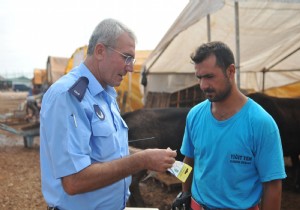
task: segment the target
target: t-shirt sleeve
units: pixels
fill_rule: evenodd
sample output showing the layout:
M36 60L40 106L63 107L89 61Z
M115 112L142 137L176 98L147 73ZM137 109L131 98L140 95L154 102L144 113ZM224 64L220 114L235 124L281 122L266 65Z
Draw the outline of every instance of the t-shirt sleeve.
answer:
M255 160L258 172L260 176L261 182L265 182L277 179L282 179L286 177L285 169L284 164L283 153L280 135L279 130L274 120L273 119L268 122L262 123L262 126L258 128L258 130L256 138L258 139L256 148L257 148L255 156Z

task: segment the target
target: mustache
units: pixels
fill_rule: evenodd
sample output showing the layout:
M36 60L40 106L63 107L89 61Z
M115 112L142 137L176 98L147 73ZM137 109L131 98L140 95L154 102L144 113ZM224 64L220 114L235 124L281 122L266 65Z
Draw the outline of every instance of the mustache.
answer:
M215 92L215 90L211 88L206 88L208 89L201 90L205 93L211 93Z

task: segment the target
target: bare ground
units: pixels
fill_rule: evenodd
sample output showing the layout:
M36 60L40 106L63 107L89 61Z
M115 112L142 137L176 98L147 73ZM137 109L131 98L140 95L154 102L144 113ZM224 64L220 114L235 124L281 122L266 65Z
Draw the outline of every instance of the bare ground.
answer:
M32 148L25 148L23 145L23 138L5 131L0 130L0 209L13 210L44 210L47 208L41 193L39 159L39 138L36 137ZM155 207L164 210L170 209L170 205L180 189L176 188L169 189L153 179L150 179L140 184L141 191L148 208L149 207ZM293 183L292 174L289 167L287 167L288 178L283 183L282 206L281 210L300 210L300 194L295 193L292 189ZM24 101L26 94L14 93L13 92L7 93L0 92L0 114L4 114L12 111L18 108L20 102Z

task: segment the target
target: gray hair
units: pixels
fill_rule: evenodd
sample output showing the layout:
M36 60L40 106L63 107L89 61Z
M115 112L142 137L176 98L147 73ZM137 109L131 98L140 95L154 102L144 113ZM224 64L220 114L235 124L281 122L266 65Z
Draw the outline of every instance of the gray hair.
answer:
M136 42L136 37L132 30L120 22L116 20L112 19L105 19L99 23L94 30L90 38L88 47L87 52L88 55L92 55L94 51L95 47L98 43L102 43L103 45L108 46L115 47L116 42L118 38L121 34L125 32Z

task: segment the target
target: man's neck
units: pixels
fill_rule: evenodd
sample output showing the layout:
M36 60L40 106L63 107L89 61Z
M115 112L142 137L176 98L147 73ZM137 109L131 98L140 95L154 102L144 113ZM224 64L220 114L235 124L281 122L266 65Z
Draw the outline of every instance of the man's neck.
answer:
M247 97L240 92L241 91L237 91L232 93L226 98L226 99L220 102L212 102L212 104L211 111L215 118L219 120L225 120L229 118L235 114L243 107L247 100Z

